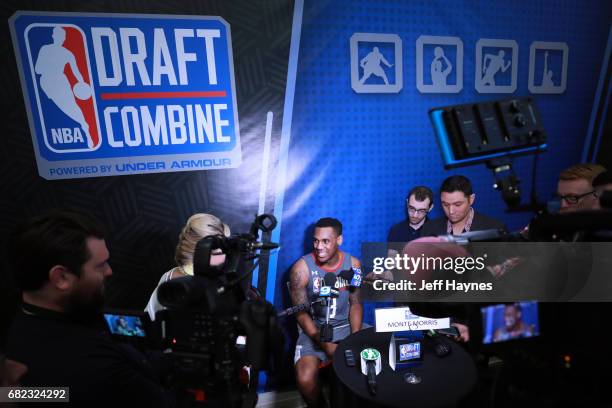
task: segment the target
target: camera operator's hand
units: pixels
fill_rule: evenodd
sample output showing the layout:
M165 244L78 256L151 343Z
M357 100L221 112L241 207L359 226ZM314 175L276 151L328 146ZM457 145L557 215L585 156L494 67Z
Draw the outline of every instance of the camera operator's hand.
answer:
M386 270L381 273L376 274L378 273L371 272L366 275L364 279L364 281L368 281L373 282L377 280L392 282L394 281L394 277L392 272L390 270Z
M328 342L324 342L320 344L322 348L328 357L331 359L333 358L333 355L337 347L337 344L335 343Z
M28 370L27 366L19 362L13 360L7 359L0 359L0 386L6 387L7 386L18 386L20 383L20 379L25 375Z
M505 260L501 263L496 265L491 266L487 266L487 269L491 274L494 278L500 278L520 264L523 263L524 259L520 257L513 257Z
M452 327L453 326L457 328L459 332L459 336L452 337L457 341L462 342L468 342L470 337L469 332L469 327L463 324L457 323L452 323Z

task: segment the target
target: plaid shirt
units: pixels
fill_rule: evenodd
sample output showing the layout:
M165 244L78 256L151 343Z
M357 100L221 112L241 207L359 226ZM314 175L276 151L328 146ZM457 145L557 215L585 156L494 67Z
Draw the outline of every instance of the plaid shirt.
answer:
M470 231L474 216L474 212L473 208L470 208L470 211L467 218L466 224L465 224L463 232L468 232ZM449 219L447 222L447 233L450 235L454 235L453 232L453 226Z

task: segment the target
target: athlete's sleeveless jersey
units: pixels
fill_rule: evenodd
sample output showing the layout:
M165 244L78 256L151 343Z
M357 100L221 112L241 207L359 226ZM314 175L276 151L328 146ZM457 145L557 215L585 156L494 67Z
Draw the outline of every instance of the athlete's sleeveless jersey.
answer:
M319 297L321 288L324 284L324 277L327 273L332 272L337 276L342 270L351 270L351 255L339 250L340 258L338 267L334 269L330 269L317 265L313 253L302 256L308 267L310 275L307 290L307 294L310 302L316 301ZM341 278L337 278L335 287L339 292L339 297L331 299L330 308L330 324L334 326L347 323L349 314L349 282ZM313 320L318 324L325 323L327 307L320 304L313 305Z

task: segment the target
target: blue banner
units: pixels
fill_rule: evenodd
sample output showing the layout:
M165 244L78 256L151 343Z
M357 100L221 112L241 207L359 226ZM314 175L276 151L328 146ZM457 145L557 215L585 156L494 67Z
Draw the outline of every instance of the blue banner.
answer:
M236 100L230 28L228 23L220 17L18 12L11 19L10 23L37 159L39 174L46 179L53 179L225 168L237 167L241 161L240 138Z

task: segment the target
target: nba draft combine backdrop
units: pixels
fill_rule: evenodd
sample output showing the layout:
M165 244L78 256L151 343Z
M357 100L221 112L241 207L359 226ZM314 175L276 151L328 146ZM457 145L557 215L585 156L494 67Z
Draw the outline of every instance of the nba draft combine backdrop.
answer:
M241 156L230 27L221 17L176 17L111 15L16 13L12 20L13 33L34 142L40 175L49 179L116 175L150 172L180 171L204 168L229 168L239 166Z
M174 254L179 234L189 216L199 212L215 214L230 226L232 233L247 233L256 213L274 213L274 185L283 128L290 124L285 119L286 98L294 96L287 91L290 47L293 38L294 0L266 2L238 1L100 2L5 1L2 13L5 22L2 91L3 129L0 144L2 174L0 246L5 252L7 235L18 222L53 208L73 208L93 214L107 226L114 273L107 286L107 300L110 307L142 309L163 273L174 265ZM266 295L269 262L266 254L252 276L252 283ZM10 278L3 266L1 301L17 300L16 292L8 293ZM12 304L0 312L9 317L14 309ZM270 300L277 279L271 279Z
M279 308L288 306L287 271L298 258L312 249L312 225L321 217L335 217L343 221L343 250L360 258L362 242L384 242L391 225L406 218L405 194L413 185L426 185L437 191L443 179L453 174L465 174L474 184L476 210L503 220L512 231L526 226L531 214L506 212L492 173L483 165L446 170L427 112L432 108L529 96L536 100L547 135L547 151L540 155L536 177L532 177L533 157L517 157L512 163L526 200L531 187L543 202L554 194L559 172L570 165L593 158L580 153L599 128L593 122L593 100L610 91L601 62L610 54L610 2L551 1L477 2L339 0L125 1L5 0L1 11L12 31L4 30L1 110L5 115L0 142L0 170L3 175L0 232L2 251L8 233L17 222L51 208L72 207L93 213L108 226L114 273L108 292L110 306L143 309L160 276L173 265L173 253L181 227L193 212L207 212L219 216L236 232L246 232L255 214L273 213L280 222L270 238L282 246L260 261L251 281ZM437 193L431 217L443 216Z

